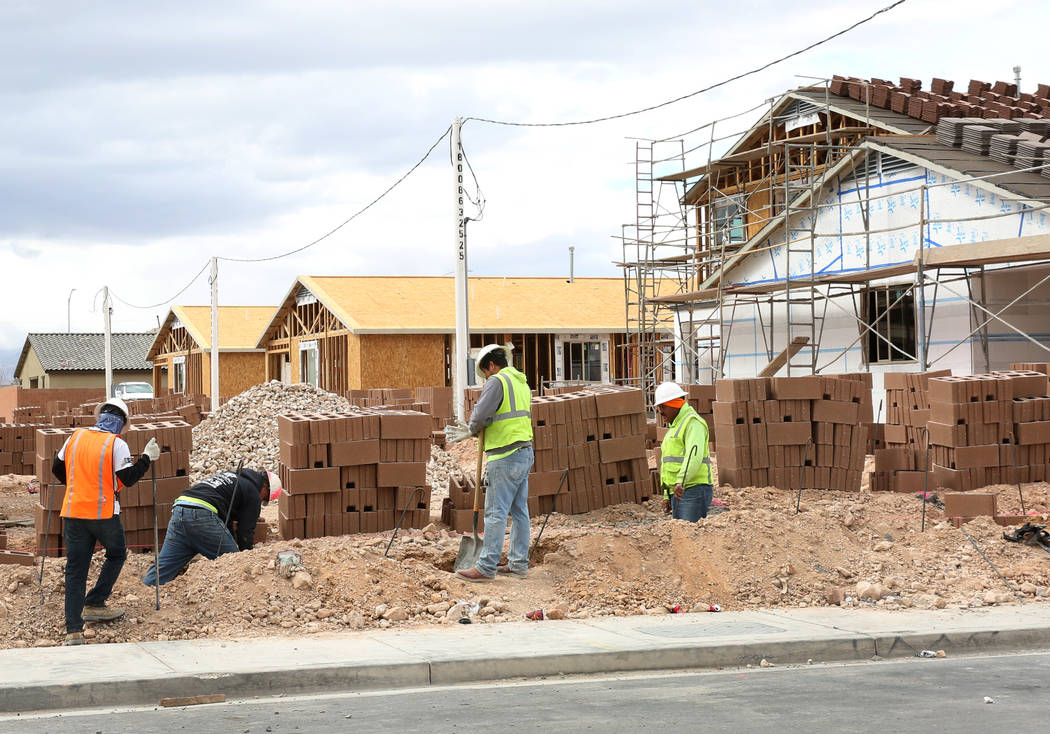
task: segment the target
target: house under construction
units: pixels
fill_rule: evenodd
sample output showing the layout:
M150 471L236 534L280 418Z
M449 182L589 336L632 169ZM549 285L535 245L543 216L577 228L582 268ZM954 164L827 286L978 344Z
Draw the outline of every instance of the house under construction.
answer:
M885 81L836 77L820 85L793 90L769 102L758 121L741 133L738 115L694 129L705 142L688 150L684 140L637 141L636 218L623 232L628 333L638 352L637 383L650 388L671 369L680 381L710 383L720 377L746 377L783 371L786 375L949 368L965 373L1005 367L1014 362L1050 361L1050 213L1050 167L1043 167L1050 124L1050 86L1040 84L1034 93L1019 93L1015 84L971 81L965 92L938 78L926 92L918 80ZM672 320L676 326L672 344L655 326ZM712 154L720 140L736 140L721 156ZM685 166L699 154L708 156L702 165Z

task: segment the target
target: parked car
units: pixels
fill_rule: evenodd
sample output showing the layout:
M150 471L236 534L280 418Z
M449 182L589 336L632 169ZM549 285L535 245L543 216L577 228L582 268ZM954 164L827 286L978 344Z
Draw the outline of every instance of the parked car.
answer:
M143 382L124 382L116 385L113 395L126 401L154 399L154 393L153 388L150 384Z

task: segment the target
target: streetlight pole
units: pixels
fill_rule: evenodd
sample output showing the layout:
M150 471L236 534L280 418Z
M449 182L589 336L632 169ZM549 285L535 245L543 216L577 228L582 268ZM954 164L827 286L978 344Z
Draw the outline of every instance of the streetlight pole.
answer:
M67 333L71 333L71 313L70 309L71 303L71 299L72 295L76 288L72 288L69 293L67 300Z

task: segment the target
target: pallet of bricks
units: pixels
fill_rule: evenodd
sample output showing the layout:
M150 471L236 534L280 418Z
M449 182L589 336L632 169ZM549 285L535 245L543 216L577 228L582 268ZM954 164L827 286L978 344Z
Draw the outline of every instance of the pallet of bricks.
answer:
M928 394L928 384L931 379L951 376L950 369L920 373L884 373L886 423L881 428L884 445L874 449L874 468L870 484L872 491L915 492L924 492L926 464L924 432L930 419L930 406Z
M423 528L429 523L431 489L426 483L426 464L430 455L431 417L417 411L385 410L360 408L348 413L297 413L278 416L280 447L279 471L285 489L279 500L279 526L283 538L312 538L360 533L375 533L393 529L403 509L408 508L402 527Z
M931 457L931 485L939 489L966 491L1001 483L1046 481L1050 458L1050 399L1047 388L1047 376L1039 371L999 371L982 375L934 378L929 381L930 418L928 423Z
M0 474L11 474L30 475L34 474L36 433L37 429L50 424L26 423L15 423L13 424L0 424Z
M819 376L788 378L725 379L717 381L713 415L719 438L718 482L736 487L772 486L782 489L810 488L859 491L865 458L866 430L861 424L872 420L863 413L865 386L863 381Z
M637 389L602 386L566 393L533 397L532 404L535 461L529 477L529 515L537 516L553 509L564 514L578 514L616 504L649 500L652 491L645 451L645 410L643 393ZM474 485L472 477L465 480L454 478L450 481L449 498L442 508L442 520L458 532L472 530ZM565 470L569 470L564 487L560 484Z
M133 459L141 455L150 438L155 438L162 452L155 464L157 482L157 520L159 541L163 543L173 501L189 487L189 457L192 446L192 430L188 422L175 420L148 424L131 425L122 436L127 443ZM57 483L51 471L52 462L74 429L68 428L39 428L36 434L35 471L41 487L38 502L34 509L34 521L37 549L47 549L48 555L60 556L63 545L61 510L67 486ZM152 467L135 485L121 489L118 495L121 519L129 549L135 551L148 551L153 549L153 504Z

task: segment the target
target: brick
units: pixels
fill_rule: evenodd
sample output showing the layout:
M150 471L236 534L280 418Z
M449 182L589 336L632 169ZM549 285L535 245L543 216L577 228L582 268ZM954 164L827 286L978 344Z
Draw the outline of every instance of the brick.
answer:
M380 441L376 439L371 440L349 441L330 444L329 451L329 460L332 466L356 466L366 464L374 464L379 462Z
M645 457L645 445L640 436L630 436L630 437L606 439L598 441L599 458L602 463L606 463L636 458Z
M314 493L335 491L340 489L340 469L336 467L314 469L291 469L283 468L282 473L282 479L285 489L292 493Z
M943 495L945 506L945 514L949 517L971 518L981 516L995 517L996 513L996 495L992 493L968 492L948 492Z
M811 418L814 422L825 422L845 424L857 424L859 417L859 403L828 400L815 400L812 405Z
M808 422L797 423L792 422L784 423L769 423L765 425L766 435L766 442L771 446L798 444L804 444L812 439L812 424Z
M820 400L823 396L822 376L805 376L804 377L774 378L772 384L772 395L777 400Z
M377 485L383 487L414 486L420 486L426 483L426 464L422 462L404 462L400 463L382 463L377 466Z

